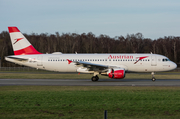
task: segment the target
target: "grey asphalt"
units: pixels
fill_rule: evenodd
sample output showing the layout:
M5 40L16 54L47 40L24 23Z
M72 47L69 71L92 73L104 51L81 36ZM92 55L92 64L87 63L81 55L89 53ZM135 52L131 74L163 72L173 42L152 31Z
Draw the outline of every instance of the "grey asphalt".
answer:
M50 86L180 86L180 79L158 79L154 82L149 79L117 79L119 80L113 79L100 79L99 81L95 82L93 82L89 79L0 79L0 86L22 85L33 85Z

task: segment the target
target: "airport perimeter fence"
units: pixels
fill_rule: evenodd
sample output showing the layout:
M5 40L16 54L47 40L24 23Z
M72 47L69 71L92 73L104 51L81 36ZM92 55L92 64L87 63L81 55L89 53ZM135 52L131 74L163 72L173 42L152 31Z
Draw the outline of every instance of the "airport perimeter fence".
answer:
M26 67L0 67L0 71L37 71L37 69L36 68ZM39 70L39 69L38 68L38 70Z
M43 71L45 70L41 70L39 69L37 70L36 68L26 67L0 67L0 71ZM175 70L172 70L172 72L180 72L180 68L176 68Z

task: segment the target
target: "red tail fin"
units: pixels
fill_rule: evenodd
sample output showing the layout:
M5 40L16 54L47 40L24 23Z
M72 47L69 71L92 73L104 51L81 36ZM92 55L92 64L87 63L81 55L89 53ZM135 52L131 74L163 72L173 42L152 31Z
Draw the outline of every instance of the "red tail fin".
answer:
M37 54L43 54L39 52L30 44L30 43L24 36L17 27L8 27L9 33L10 33L11 41L13 48L15 56L16 55L22 55Z

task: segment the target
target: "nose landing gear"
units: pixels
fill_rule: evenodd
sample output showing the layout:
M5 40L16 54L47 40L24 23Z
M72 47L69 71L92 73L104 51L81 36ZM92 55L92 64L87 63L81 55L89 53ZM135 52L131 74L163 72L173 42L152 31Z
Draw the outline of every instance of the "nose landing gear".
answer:
M152 78L153 83L156 79L154 76L154 72L151 73L152 77Z

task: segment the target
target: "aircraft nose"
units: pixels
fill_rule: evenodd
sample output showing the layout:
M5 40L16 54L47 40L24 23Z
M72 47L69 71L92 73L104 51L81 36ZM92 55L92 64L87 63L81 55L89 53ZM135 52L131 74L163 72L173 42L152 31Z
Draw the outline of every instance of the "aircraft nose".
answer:
M171 67L172 69L176 69L177 68L177 64L173 62L172 61Z

